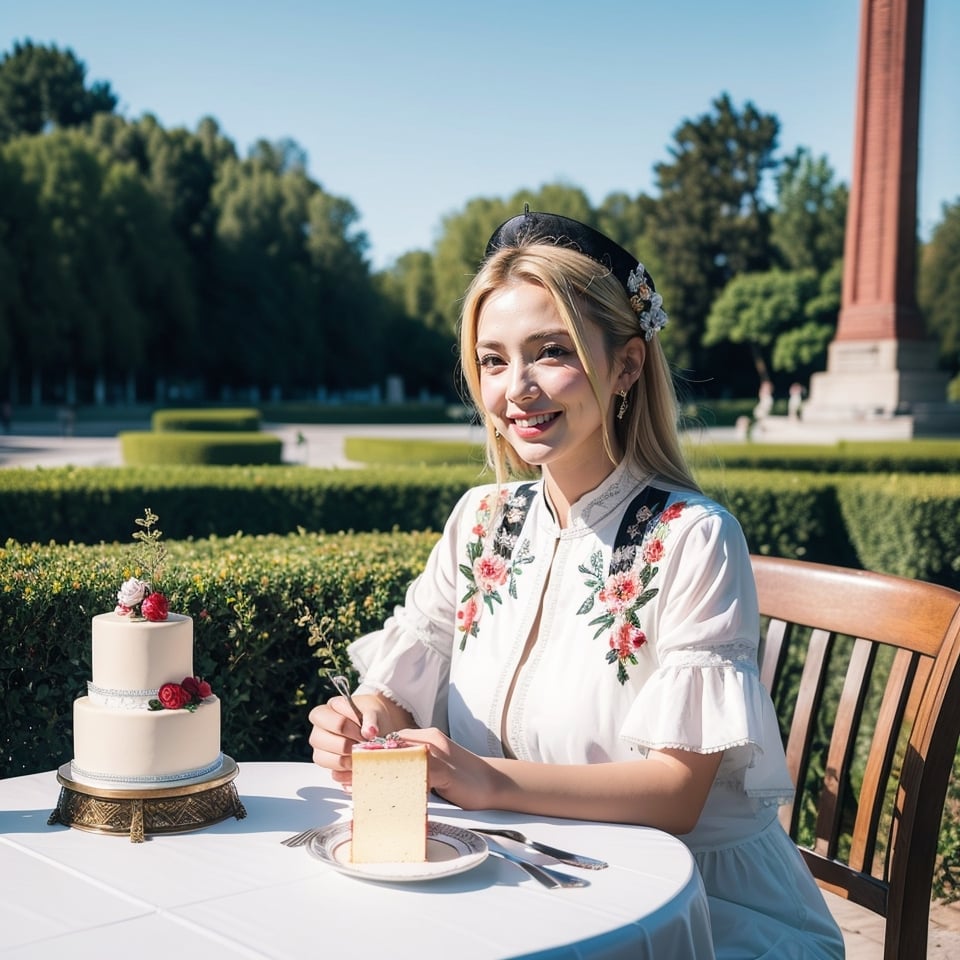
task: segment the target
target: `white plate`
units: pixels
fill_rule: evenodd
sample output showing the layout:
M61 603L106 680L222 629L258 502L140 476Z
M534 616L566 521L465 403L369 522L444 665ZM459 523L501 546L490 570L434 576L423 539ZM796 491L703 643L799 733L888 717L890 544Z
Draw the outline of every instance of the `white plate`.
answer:
M423 881L465 872L481 863L488 856L488 847L484 838L466 829L429 820L427 827L427 862L405 863L352 863L351 858L351 821L345 821L330 826L313 837L307 844L308 851L315 857L345 874L364 879L397 882Z

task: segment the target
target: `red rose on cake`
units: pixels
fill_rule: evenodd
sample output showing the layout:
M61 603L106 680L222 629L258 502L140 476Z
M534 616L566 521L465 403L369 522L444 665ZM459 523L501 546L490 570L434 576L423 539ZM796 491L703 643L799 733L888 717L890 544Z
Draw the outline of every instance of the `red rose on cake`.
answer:
M165 683L159 688L157 698L162 707L166 709L180 709L186 706L190 702L191 697L181 684L173 683Z
M141 604L141 611L143 616L149 621L157 622L167 620L169 613L169 603L166 597L162 594L158 592L151 592L143 600Z
M198 677L185 677L181 683L165 683L160 687L156 698L150 700L148 704L150 710L172 709L185 709L191 712L195 711L201 702L212 695L212 689L208 682Z
M149 582L132 577L124 582L117 594L117 604L114 612L119 616L128 616L132 619L144 619L155 622L166 621L169 615L169 603L165 595L153 590Z
M186 677L182 682L181 686L191 697L200 700L204 699L212 695L212 688L208 682L197 677Z

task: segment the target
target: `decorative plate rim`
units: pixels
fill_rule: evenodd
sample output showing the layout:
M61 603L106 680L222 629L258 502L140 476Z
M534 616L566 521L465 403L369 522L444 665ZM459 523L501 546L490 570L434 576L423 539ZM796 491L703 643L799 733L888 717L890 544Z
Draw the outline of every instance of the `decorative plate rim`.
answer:
M344 874L362 879L395 882L412 882L430 880L458 874L474 868L487 858L489 850L486 840L482 836L462 827L431 820L427 824L428 858L430 843L453 848L454 857L414 863L353 863L337 855L336 851L350 840L352 820L341 821L321 830L307 842L307 850L314 857Z

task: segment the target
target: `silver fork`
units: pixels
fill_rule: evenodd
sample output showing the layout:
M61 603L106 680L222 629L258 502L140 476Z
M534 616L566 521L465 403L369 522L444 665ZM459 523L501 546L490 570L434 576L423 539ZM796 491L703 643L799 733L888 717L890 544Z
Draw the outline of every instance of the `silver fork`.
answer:
M321 832L323 828L315 827L303 831L295 835L285 838L280 842L285 846L293 848L305 845L315 836Z
M544 886L550 889L561 888L574 888L587 886L589 881L556 871L516 856L503 850L490 848L489 853L515 864L520 867Z

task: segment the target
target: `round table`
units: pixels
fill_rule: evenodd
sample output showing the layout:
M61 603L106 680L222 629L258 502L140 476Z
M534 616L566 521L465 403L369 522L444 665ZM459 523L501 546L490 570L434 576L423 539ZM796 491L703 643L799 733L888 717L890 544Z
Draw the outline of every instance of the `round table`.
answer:
M235 785L247 814L189 833L151 836L142 844L47 823L59 793L55 771L0 781L0 952L9 957L120 956L164 960L187 953L211 960L221 957L294 958L323 955L369 957L402 954L475 960L512 957L712 959L708 904L695 862L684 844L668 834L648 828L533 817L500 811L468 811L431 799L429 818L458 826L510 826L542 842L608 861L608 869L591 871L565 866L507 844L510 851L587 879L587 887L548 890L514 865L492 856L466 872L424 881L382 883L347 876L299 848L284 847L279 840L306 828L331 824L350 817L350 799L320 768L308 763L241 763Z

